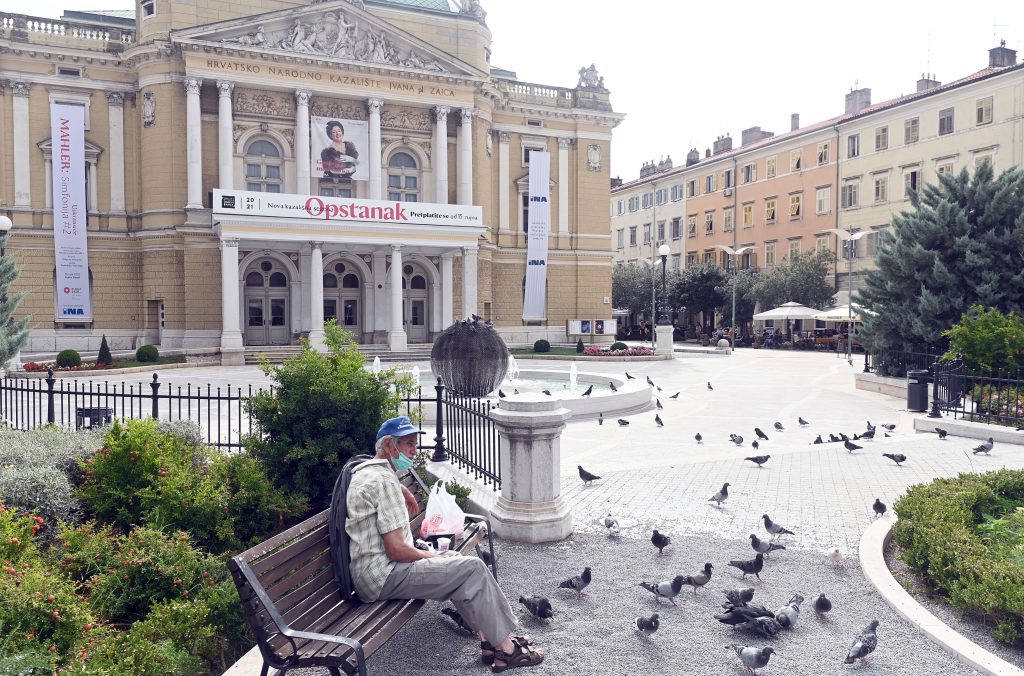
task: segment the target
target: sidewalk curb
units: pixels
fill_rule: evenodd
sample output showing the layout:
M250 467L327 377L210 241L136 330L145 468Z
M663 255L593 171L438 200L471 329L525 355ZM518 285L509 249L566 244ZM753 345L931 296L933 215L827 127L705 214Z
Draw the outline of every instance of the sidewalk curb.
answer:
M1024 671L1005 661L964 637L942 622L915 600L910 595L894 578L886 565L883 552L891 537L896 518L880 518L869 526L862 536L859 548L860 563L865 576L894 611L919 628L933 641L961 662L984 674L992 676L1024 676Z

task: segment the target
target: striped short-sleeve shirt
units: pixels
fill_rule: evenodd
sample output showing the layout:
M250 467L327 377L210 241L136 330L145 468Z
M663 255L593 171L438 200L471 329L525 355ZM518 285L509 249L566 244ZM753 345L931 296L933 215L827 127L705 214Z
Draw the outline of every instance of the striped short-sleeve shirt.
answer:
M409 515L398 478L386 460L373 460L360 464L352 476L347 495L348 515L345 528L350 540L350 570L354 586L360 598L365 602L376 601L388 577L396 565L385 553L383 534L402 528L404 540L412 547L413 540L409 525Z

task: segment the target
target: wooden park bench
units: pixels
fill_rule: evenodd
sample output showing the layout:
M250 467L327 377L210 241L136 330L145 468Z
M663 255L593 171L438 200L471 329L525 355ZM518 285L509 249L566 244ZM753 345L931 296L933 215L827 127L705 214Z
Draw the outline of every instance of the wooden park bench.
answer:
M260 676L266 676L272 666L278 676L292 669L303 667L326 667L333 676L340 676L342 670L347 674L366 675L365 661L403 627L424 606L425 600L385 600L364 604L357 597L343 599L333 577L330 553L329 508L256 546L233 557L228 563L246 615L255 634L264 661ZM468 514L464 536L450 545L457 551L470 551L490 530L486 517ZM411 471L401 482L415 494L421 509L410 521L415 536L422 521L427 492L425 484ZM497 577L493 562L492 573Z

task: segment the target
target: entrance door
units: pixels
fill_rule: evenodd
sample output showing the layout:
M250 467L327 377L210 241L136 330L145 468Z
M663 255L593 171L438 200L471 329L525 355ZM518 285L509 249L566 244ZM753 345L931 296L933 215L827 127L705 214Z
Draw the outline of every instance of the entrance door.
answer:
M361 338L360 310L361 281L354 267L349 263L338 261L323 275L324 292L324 319L335 318L338 326L346 331L354 341L359 342Z
M426 277L416 264L406 264L403 269L403 316L404 326L408 343L424 343L428 341L427 294L427 288Z
M246 328L245 337L247 345L263 345L267 344L267 334L265 312L265 298L263 295L255 296L249 294L247 288L246 301Z
M289 286L287 274L274 259L266 259L256 262L249 268L245 277L244 302L245 345L284 345L290 343L289 314Z

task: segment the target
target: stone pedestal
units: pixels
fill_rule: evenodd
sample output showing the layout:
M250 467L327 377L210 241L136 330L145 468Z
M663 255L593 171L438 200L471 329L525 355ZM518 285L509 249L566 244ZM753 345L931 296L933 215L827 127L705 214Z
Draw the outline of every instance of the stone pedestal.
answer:
M674 358L673 334L674 330L672 325L658 325L656 328L656 341L655 354L662 355L668 355Z
M573 531L573 513L560 495L560 436L571 413L556 400L541 395L525 394L501 400L498 408L491 411L501 442L500 460L502 471L502 493L490 514L492 527L497 536L516 541L538 543L562 540Z

